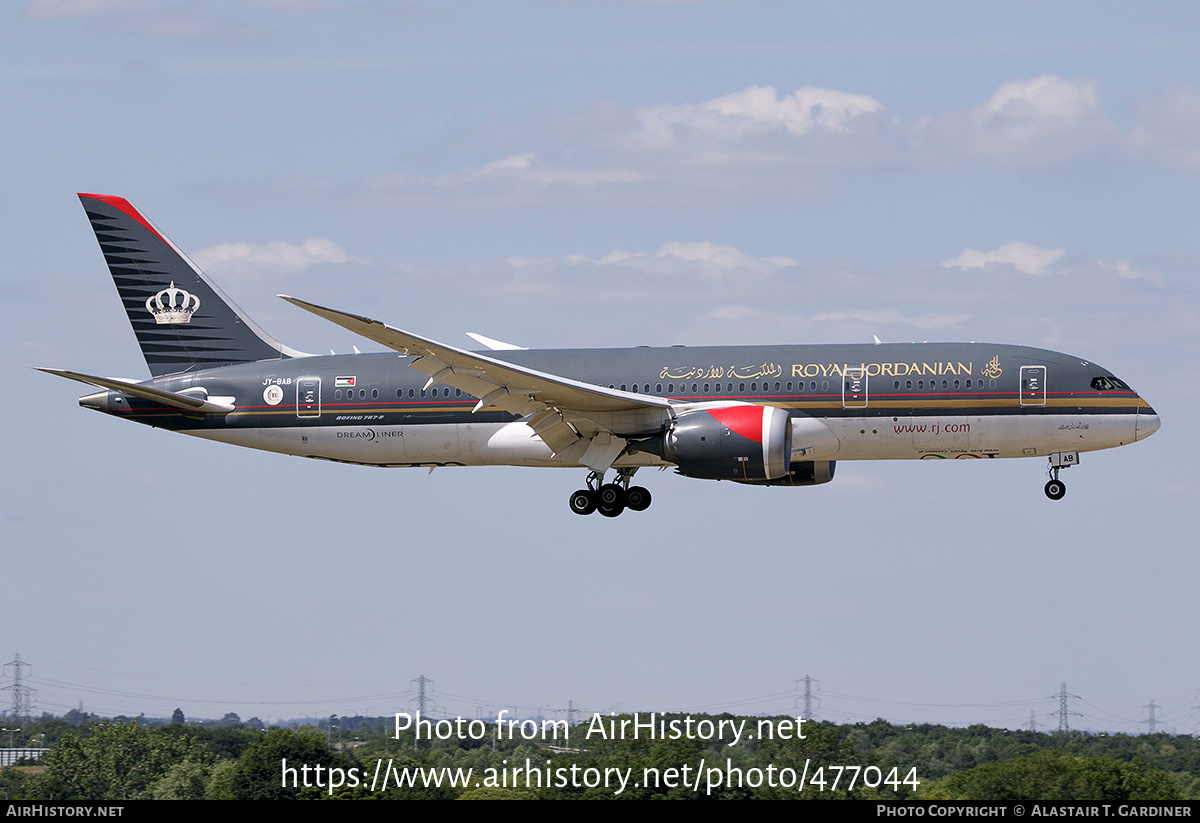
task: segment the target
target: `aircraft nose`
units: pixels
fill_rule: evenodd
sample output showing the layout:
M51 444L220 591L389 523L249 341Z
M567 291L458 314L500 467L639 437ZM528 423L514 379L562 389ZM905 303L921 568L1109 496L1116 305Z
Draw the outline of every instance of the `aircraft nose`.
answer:
M1160 426L1160 418L1152 409L1148 409L1138 414L1137 417L1135 432L1135 440L1139 440L1148 437L1157 431Z

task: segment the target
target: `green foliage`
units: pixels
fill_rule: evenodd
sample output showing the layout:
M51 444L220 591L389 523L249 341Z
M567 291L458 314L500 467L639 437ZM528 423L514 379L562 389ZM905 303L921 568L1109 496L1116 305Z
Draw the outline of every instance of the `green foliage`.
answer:
M76 727L49 716L23 727L16 744L44 739L52 747L43 767L0 770L0 793L11 799L323 799L580 799L905 798L922 799L1131 801L1200 797L1200 739L1162 734L1137 736L1022 732L983 727L895 726L881 720L844 726L805 720L802 741L794 733L760 734L759 723L780 733L783 719L693 715L725 730L725 739L703 740L696 735L657 740L647 732L586 736L587 724L572 729L569 740L494 739L414 741L411 731L395 738L394 725L378 718L339 718L336 726L346 750L330 752L326 735L311 727L267 732L215 722L199 725L167 724L151 729L140 723L85 723ZM371 793L369 784L379 759L397 772L434 769L443 779L441 786L417 781ZM837 772L839 766L876 767L875 776L902 780L914 771L921 787L864 787L862 770L853 790L847 784L852 771ZM579 779L587 768L594 775L619 769L629 781L620 796L609 786L558 785L563 774ZM358 768L359 786L344 785L332 792L317 784L317 765L327 770ZM471 775L470 784L450 785L445 769ZM737 745L721 720L744 723ZM807 769L809 784L800 789L793 782ZM284 759L296 775L284 786ZM718 772L701 774L699 791L694 787L700 765ZM656 715L656 721L683 720L683 715ZM300 769L310 766L307 788ZM790 769L792 785L779 778Z
M295 799L303 793L305 776L299 771L304 767L346 768L352 765L345 756L330 751L327 746L325 736L311 727L305 730L274 729L258 737L241 756L229 775L222 777L228 790L236 800L268 800ZM288 768L294 770L285 782L283 769L285 760ZM307 781L311 784L317 781L313 772Z
M149 794L153 800L201 800L207 797L207 786L211 769L202 763L189 759L172 765L165 775L150 787Z
M456 799L461 800L535 800L539 798L536 791L524 788L479 787L464 792Z
M930 792L920 794L921 799L956 799L982 801L1017 802L1056 801L1107 802L1183 799L1170 775L1159 769L1147 768L1139 762L1123 763L1108 757L1080 757L1053 751L1041 751L997 763L990 763L952 775Z
M150 796L150 786L165 776L170 767L192 755L197 762L207 761L208 757L190 738L164 734L159 730L145 729L136 721L128 724L104 722L88 738L70 732L48 753L44 761L45 771L41 777L44 790L62 799L101 800L142 799Z

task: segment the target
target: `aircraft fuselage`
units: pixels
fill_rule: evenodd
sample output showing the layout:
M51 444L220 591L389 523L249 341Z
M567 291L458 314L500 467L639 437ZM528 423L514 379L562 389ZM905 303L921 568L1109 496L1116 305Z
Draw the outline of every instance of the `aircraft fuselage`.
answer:
M668 399L680 408L730 401L785 408L793 424L794 460L842 460L1019 457L1112 448L1147 436L1159 427L1157 415L1143 399L1100 366L1069 355L1036 348L990 344L926 343L918 344L698 347L488 352L497 359L613 389ZM491 407L472 413L477 398L442 384L425 389L425 376L407 366L410 359L390 352L281 359L207 369L148 381L147 386L224 399L236 408L225 414L191 413L113 391L87 397L81 404L143 423L206 438L280 453L379 466L487 465L579 466L579 461L557 456L514 415ZM661 457L634 451L615 460L614 467L664 465ZM805 427L826 427L828 435L801 437Z

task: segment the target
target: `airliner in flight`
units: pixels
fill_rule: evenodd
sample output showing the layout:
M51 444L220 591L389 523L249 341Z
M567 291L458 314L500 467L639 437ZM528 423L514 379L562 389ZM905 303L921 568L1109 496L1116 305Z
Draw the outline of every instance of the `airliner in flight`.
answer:
M642 468L672 468L687 477L763 485L810 486L832 481L837 460L1039 457L1048 461L1045 494L1056 501L1067 491L1059 472L1078 463L1079 453L1129 444L1157 431L1160 417L1129 385L1096 363L1066 354L1023 346L969 343L690 347L532 351L472 334L485 351L466 351L372 319L281 295L287 301L392 350L381 353L310 355L281 344L259 327L127 200L112 195L79 194L153 378L144 381L101 377L59 369L41 369L101 389L78 400L85 408L207 439L298 456L381 467L513 465L586 469L586 485L568 496L574 513L613 516L648 508L652 494L630 480Z

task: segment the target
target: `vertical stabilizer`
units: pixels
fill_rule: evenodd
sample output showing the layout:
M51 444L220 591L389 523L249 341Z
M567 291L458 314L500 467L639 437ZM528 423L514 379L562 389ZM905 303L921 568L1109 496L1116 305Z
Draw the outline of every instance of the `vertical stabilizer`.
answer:
M272 338L240 310L224 293L124 198L80 192L79 197L89 219L151 373L157 376L238 363L277 359L300 355Z

